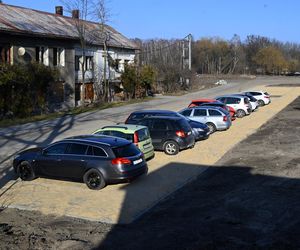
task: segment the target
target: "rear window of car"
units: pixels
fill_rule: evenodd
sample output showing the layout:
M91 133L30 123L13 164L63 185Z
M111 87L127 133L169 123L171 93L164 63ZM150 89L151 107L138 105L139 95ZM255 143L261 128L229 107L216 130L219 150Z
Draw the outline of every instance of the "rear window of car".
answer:
M117 158L122 157L129 157L137 155L141 152L139 150L135 145L131 143L121 147L117 147L112 149L114 153Z
M150 138L149 130L146 128L142 128L144 129L141 129L137 131L138 135L139 142L146 140Z
M222 115L219 111L215 110L208 110L210 116L222 116Z

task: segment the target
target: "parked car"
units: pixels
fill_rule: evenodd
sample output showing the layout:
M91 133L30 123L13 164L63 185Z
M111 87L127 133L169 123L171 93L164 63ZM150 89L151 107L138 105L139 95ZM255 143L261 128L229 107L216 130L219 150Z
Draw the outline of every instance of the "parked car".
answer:
M62 179L72 179L85 182L90 189L102 189L108 184L121 182L131 180L143 174L147 174L148 168L142 153L134 144L124 139L120 138L106 136L86 135L68 138L58 141L43 148L34 148L26 150L20 153L14 158L13 165L15 171L23 181L27 181L32 180L37 177L52 177Z
M138 125L124 124L120 125L118 125L106 126L93 132L93 134L99 134L111 136L120 137L130 141L134 143L143 153L146 160L150 159L154 157L154 148L152 144L152 141L150 137L150 134L147 127Z
M153 144L155 150L163 150L166 154L171 155L175 155L181 150L194 147L195 141L194 134L193 136L192 130L187 120L181 117L161 116L150 116L139 121L138 124L143 125L148 127Z
M228 95L223 95L225 96L220 96L216 98L218 100L224 103L228 106L230 106L235 109L237 118L238 117L239 118L245 117L243 116L251 114L252 108L248 97L244 96Z
M257 99L253 96L249 94L246 94L243 93L239 94L233 94L239 96L244 96L250 99L249 100L249 101L251 105L252 112L257 110L259 107L260 106Z
M180 117L184 117L188 122L192 129L192 132L195 137L195 141L206 139L209 137L209 129L207 125L199 122L193 121L183 116L177 112L168 110L139 110L141 111L136 111L130 114L128 118L126 119L125 123L128 124L136 124L142 119L146 117L155 116L163 116Z
M248 92L243 92L244 94L249 95L249 94L253 96L257 99L260 106L263 106L269 104L271 101L270 96L267 92L261 91L246 91Z
M236 113L234 109L232 107L228 106L225 104L221 102L216 100L217 101L206 103L201 104L198 106L204 106L219 107L223 108L223 109L228 111L230 114L231 119L233 122L236 118Z
M207 124L209 128L211 133L215 132L217 130L226 130L230 128L231 124L230 114L223 109L219 107L199 106L200 107L187 108L180 111L179 113L187 117L192 120L199 121Z
M188 106L189 107L191 107L200 106L201 104L214 102L218 101L216 99L202 98L201 99L197 99L193 100L192 101Z

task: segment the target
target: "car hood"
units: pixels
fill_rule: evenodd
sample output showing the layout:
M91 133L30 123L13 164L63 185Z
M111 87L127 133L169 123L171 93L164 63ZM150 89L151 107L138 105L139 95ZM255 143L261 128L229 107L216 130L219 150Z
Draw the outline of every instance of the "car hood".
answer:
M27 150L22 151L19 153L17 154L21 155L25 154L36 153L40 152L43 148L39 147L34 147L36 148L25 149Z

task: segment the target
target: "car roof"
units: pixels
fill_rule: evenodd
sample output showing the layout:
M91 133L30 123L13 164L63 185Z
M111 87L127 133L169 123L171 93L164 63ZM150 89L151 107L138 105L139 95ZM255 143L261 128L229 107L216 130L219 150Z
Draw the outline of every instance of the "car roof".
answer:
M227 97L231 97L242 98L243 94L241 97L241 95L233 94L230 94L226 95L218 96L217 98Z
M66 138L61 141L76 142L87 142L95 144L102 144L113 147L121 146L131 143L126 140L122 138L110 136L102 135L78 135L80 136L75 136Z
M205 106L207 103L208 106L219 105L225 105L226 107L226 104L222 102L217 100L217 101L206 103L201 104L200 106Z
M143 118L143 120L148 119L159 119L170 120L174 120L172 121L176 120L180 120L185 118L184 117L178 116L173 116L175 117L171 116L149 116L151 117L147 117Z
M146 128L146 126L139 125L127 124L119 124L117 125L113 125L105 126L100 129L99 129L94 132L101 131L105 131L110 130L119 131L125 133L133 133L138 130Z
M149 113L147 114L156 113L176 113L175 111L167 110L138 110L140 111L135 111L130 114L136 114Z
M201 109L201 108L205 109L209 109L221 111L225 110L221 107L211 106L207 106L203 105L205 106L199 106L191 108L194 109Z
M202 98L200 99L195 99L191 101L194 102L214 102L217 100L215 99L214 99L210 98L212 99L208 98Z

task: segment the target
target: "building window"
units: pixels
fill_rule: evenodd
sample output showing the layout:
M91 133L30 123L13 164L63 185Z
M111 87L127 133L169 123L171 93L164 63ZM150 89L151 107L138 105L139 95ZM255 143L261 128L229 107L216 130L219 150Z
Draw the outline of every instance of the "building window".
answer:
M36 47L36 62L42 63L47 66L49 65L48 50L48 48L44 47Z
M10 63L10 48L5 46L0 46L0 63Z
M53 48L53 66L65 66L65 50L62 48Z
M80 69L80 56L75 56L75 71L79 71Z
M93 70L93 57L91 56L86 56L86 60L85 67L86 70Z
M115 62L114 66L116 67L114 67L116 71L119 71L120 69L120 63L121 59L116 59Z

